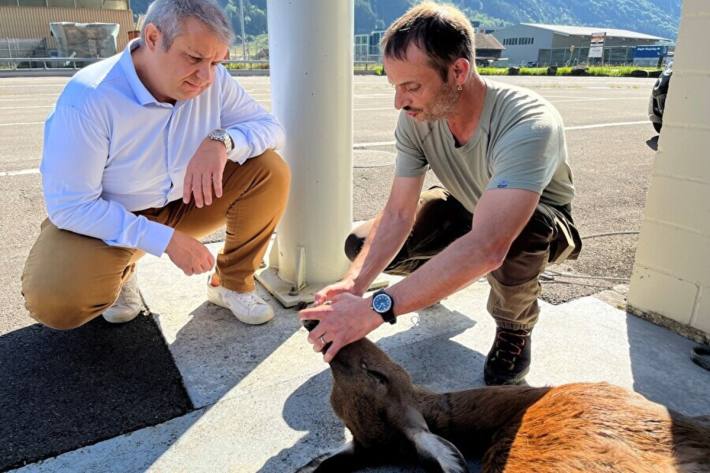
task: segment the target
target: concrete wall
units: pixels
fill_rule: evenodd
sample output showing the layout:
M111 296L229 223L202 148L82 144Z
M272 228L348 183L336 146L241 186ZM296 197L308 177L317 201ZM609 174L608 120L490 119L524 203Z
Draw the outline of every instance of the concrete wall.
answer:
M117 50L123 49L128 41L128 31L135 28L131 10L85 9L30 7L0 6L0 39L5 38L31 39L36 38L47 38L49 48L56 48L56 42L50 36L49 23L61 21L89 23L99 22L104 23L116 23L121 24L117 40Z
M547 49L551 48L553 33L550 31L523 25L516 25L509 27L500 29L492 33L495 38L504 45L506 49L502 53L503 57L508 58L508 65L524 65L529 62L537 62L539 49ZM524 45L507 45L503 43L506 38L517 38L520 37L530 37L534 38L532 44Z
M628 303L632 310L663 316L710 336L710 158L707 150L710 140L710 56L704 48L710 28L710 3L706 0L684 0L673 73L656 159L647 198L647 204L632 277Z

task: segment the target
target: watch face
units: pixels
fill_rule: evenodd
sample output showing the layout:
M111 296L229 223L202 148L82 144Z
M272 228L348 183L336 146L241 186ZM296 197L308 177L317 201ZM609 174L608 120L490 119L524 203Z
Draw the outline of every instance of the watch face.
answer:
M377 312L381 314L385 313L392 308L392 301L391 297L383 293L381 293L374 296L372 303L373 309Z

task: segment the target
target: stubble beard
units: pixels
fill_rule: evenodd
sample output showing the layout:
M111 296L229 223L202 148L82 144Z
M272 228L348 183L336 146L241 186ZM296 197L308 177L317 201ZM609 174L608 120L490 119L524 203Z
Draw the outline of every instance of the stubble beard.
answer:
M426 121L433 121L446 118L453 110L458 102L460 93L452 86L445 82L436 96L430 109L422 111L422 119Z

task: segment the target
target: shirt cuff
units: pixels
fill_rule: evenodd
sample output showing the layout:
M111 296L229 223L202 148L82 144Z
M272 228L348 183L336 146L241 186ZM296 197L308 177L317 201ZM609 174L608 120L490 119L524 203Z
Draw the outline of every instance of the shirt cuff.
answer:
M175 230L171 227L146 219L147 223L147 228L145 234L139 243L138 248L152 255L159 257L164 253L173 235ZM138 217L142 219L146 217Z
M241 165L248 159L250 158L250 150L251 148L245 134L240 130L235 128L231 128L227 130L233 142L234 147L228 155L228 159Z

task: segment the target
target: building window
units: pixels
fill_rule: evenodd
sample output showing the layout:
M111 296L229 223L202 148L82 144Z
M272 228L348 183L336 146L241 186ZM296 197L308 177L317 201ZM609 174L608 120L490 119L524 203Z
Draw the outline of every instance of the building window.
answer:
M50 7L73 8L71 9L75 8L75 5L74 0L47 0L47 6Z

